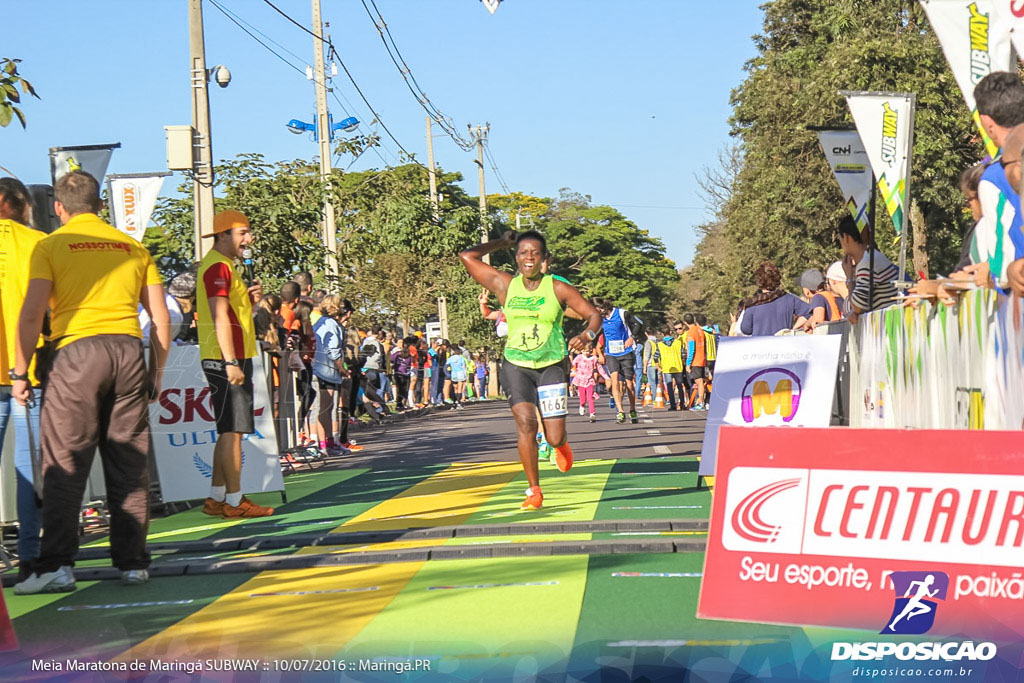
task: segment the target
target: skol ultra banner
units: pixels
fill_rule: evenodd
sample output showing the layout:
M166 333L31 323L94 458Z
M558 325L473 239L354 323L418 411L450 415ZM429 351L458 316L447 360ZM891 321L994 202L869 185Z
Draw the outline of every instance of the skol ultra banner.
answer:
M724 338L719 341L715 371L715 384L707 417L699 473L703 476L714 475L719 428L724 425L755 427L774 426L801 427L826 427L830 424L841 338L837 335L801 335L769 337Z
M115 227L135 239L141 241L149 222L152 212L161 189L164 177L170 174L165 173L135 174L113 174L108 177L108 195Z
M862 142L857 132L848 130L823 130L818 132L819 142L843 194L847 207L861 229L869 225L868 215L871 191L873 186L871 168Z
M93 176L98 182L102 182L113 150L120 147L120 142L111 144L57 147L52 147L49 152L51 169L51 176L53 184L62 176L73 171L82 170Z
M875 175L878 189L885 207L893 222L897 234L901 234L905 223L904 213L909 205L909 189L907 185L907 172L910 163L915 99L913 95L892 93L858 93L846 92L848 105Z
M947 60L990 155L996 156L998 149L982 128L973 93L975 86L992 71L1007 71L1011 64L1010 28L995 7L1001 0L922 0L922 4L942 47ZM1024 6L1024 2L1017 0L1017 4Z

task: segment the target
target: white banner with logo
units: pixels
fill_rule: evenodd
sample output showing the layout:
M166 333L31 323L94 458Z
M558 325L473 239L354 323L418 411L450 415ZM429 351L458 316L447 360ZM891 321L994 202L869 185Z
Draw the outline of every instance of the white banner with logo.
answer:
M1011 63L1010 27L996 10L997 0L920 0L942 47L950 67L990 155L995 157L999 148L987 135L981 125L973 94L975 86L991 72L1009 70Z
M213 451L217 436L210 391L201 365L197 346L174 346L170 349L159 400L150 406L150 424L162 497L164 501L197 500L209 495L213 466ZM248 493L284 490L273 420L273 410L261 356L253 360L255 433L243 439L241 492Z
M912 142L912 124L915 102L913 95L896 93L857 93L845 92L849 107L875 176L882 200L898 234L902 233L905 222L904 214L909 205L909 189L907 184Z
M1024 0L991 0L999 20L1006 27L1018 58L1024 61Z
M873 186L871 169L864 146L856 130L820 130L818 134L821 147L843 194L847 207L861 230L869 225L868 215L871 191Z
M120 142L111 144L57 147L52 147L49 151L52 183L56 184L57 180L71 171L82 170L93 176L99 183L103 182L109 162L113 150L120 147Z
M699 470L701 476L715 475L719 428L724 425L756 426L829 427L836 382L841 337L837 335L797 335L773 337L723 338L719 341L711 401L707 418Z
M111 174L108 178L108 199L115 227L129 236L139 241L142 240L163 184L163 179L170 173L131 174Z

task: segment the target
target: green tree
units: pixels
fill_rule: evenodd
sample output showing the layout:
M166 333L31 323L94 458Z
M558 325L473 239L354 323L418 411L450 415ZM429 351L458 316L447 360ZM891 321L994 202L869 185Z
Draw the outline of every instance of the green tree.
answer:
M22 94L27 94L39 99L38 95L31 84L19 74L17 65L22 61L20 59L0 58L0 127L7 127L15 115L24 129L26 125L26 118L18 105L21 101Z
M739 299L753 292L752 271L760 261L775 260L790 286L801 271L812 266L823 269L839 256L834 227L846 208L810 125L851 123L841 89L917 92L918 102L911 191L928 233L927 251L936 272L946 272L957 258L965 221L957 185L959 172L982 155L964 101L920 6L911 0L773 0L764 4L764 31L754 39L759 54L746 64L746 80L732 93L732 132L742 147L742 164L718 217L704 226L689 278L700 284L701 294L688 294L704 301L709 312L720 318L735 308ZM878 245L893 259L896 255L895 232L881 205L876 219Z

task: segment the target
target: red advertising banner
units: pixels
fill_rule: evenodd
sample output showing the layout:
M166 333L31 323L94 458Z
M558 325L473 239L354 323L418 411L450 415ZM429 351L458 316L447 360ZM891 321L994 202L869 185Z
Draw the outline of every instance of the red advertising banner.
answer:
M18 641L7 609L2 591L0 591L0 652L14 651L18 649Z
M697 616L703 618L782 624L866 629L879 633L1019 641L1024 637L1024 436L1019 432L758 428L721 427L715 489L705 565Z

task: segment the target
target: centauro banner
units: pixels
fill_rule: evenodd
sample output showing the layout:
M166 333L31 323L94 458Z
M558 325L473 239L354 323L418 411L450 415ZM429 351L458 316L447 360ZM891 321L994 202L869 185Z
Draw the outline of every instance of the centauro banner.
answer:
M102 182L113 150L120 147L120 142L111 144L59 147L52 147L49 151L52 181L55 185L58 179L67 173L78 170L82 170L93 176L98 182Z
M870 197L873 184L871 170L865 149L858 133L850 130L823 130L818 132L820 144L830 166L843 194L847 207L861 229L867 227L869 223L868 216Z
M912 140L912 120L914 113L914 95L890 93L858 93L846 92L848 104L874 174L883 203L893 222L897 234L901 234L904 226L904 215L909 199L907 180Z
M113 174L108 177L108 195L115 227L137 240L141 241L147 227L164 179L169 173L135 174Z
M997 11L996 4L1014 5L1008 0L921 0L930 22L940 42L947 60L990 155L996 156L998 149L982 128L973 93L975 86L992 71L1008 71L1012 62L1009 24L1002 20L1002 12ZM1024 7L1024 1L1016 0L1016 4Z

